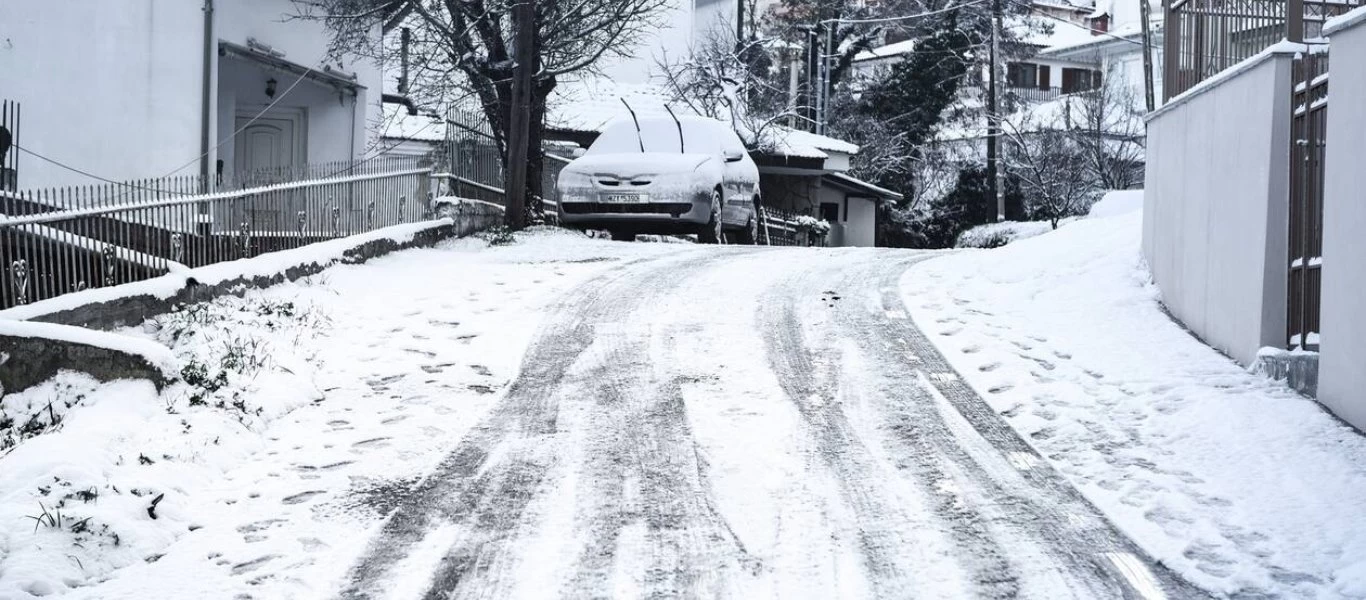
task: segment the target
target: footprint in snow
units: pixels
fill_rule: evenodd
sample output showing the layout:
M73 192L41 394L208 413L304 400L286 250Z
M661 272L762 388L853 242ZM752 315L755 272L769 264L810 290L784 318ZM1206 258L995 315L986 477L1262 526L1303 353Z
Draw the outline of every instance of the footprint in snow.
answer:
M1014 386L1010 384L1003 384L988 389L988 392L992 394L999 394L1011 390Z
M486 377L490 377L494 374L486 367L482 365L474 364L476 365L470 365L470 368L477 374Z
M395 416L386 418L381 421L381 424L387 425L397 423L402 421L408 418L408 415L397 415Z
M376 437L352 443L352 447L357 449L379 447L383 447L389 445L388 442L391 438L387 437Z
M248 561L234 565L231 570L231 574L235 576L254 571L266 563L281 557L277 554L267 555Z
M977 345L972 345L962 348L961 352L965 354L974 354L980 351L981 347Z
M982 372L990 372L995 370L1001 366L1001 363L997 362L993 362L991 363L985 364L978 367L978 370Z
M310 490L288 496L282 499L282 503L288 505L292 505L304 503L321 494L326 493L322 490Z

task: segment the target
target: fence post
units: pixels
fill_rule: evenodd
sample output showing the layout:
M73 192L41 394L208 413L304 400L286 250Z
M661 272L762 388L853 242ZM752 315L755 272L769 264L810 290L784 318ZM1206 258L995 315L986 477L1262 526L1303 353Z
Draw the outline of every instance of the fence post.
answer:
M1303 0L1288 0L1286 4L1287 13L1286 18L1286 39L1291 42L1303 42L1304 38L1304 4Z

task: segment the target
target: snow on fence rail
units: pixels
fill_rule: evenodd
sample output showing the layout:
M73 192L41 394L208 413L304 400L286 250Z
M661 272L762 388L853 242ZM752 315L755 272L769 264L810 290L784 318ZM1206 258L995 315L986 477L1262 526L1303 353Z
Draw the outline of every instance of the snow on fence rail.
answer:
M232 180L222 179L205 186L198 177L180 177L115 184L0 193L0 309L90 288L103 287L151 278L183 266L193 267L254 256L429 218L434 169L406 157L326 164L246 173Z

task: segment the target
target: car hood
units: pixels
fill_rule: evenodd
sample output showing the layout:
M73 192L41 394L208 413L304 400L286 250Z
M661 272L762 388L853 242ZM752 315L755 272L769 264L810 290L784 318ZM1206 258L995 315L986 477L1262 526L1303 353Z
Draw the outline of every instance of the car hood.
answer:
M565 166L564 170L593 176L609 176L625 179L671 173L690 173L709 160L714 159L710 155L695 153L613 153L588 155L578 158Z

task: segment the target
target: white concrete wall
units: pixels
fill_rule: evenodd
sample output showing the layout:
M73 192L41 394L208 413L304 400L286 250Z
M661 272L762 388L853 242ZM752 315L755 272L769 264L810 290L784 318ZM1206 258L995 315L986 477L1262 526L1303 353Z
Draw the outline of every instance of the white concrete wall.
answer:
M860 197L849 197L847 207L845 237L844 241L846 246L871 247L875 245L876 215L876 204L874 200Z
M21 144L40 154L103 177L120 180L161 176L200 155L202 58L202 15L199 2L182 0L0 0L0 96L22 103ZM19 187L26 188L100 183L19 152ZM198 163L188 166L181 174L197 174Z
M1167 308L1199 337L1246 365L1254 360L1259 347L1285 345L1290 68L1290 55L1270 55L1236 74L1154 112L1148 124L1147 161L1143 251Z
M201 151L203 18L202 0L0 0L0 97L21 102L23 110L19 143L38 153L102 177L120 181L164 176L183 166L178 175L197 175ZM321 69L329 39L321 23L287 19L295 10L290 0L216 0L215 38L243 45L250 36L286 52L286 60ZM356 73L366 90L359 99L365 115L340 129L335 125L310 129L312 147L333 147L341 140L355 140L352 155L367 147L367 121L379 121L382 70L376 65L360 60L340 65L343 70ZM96 184L100 182L20 153L20 188ZM222 122L210 132L216 146ZM325 160L345 158L345 150L339 155L318 156ZM330 106L351 113L333 97ZM219 57L214 54L215 90ZM279 76L282 88L293 80ZM215 105L225 97L215 91Z
M1330 103L1327 110L1327 125L1322 278L1320 352L1318 399L1338 415L1359 428L1366 429L1366 234L1366 177L1362 169L1366 155L1366 113L1360 109L1366 105L1366 70L1349 59L1330 65ZM1332 57L1366 57L1366 21L1334 33L1330 38Z

